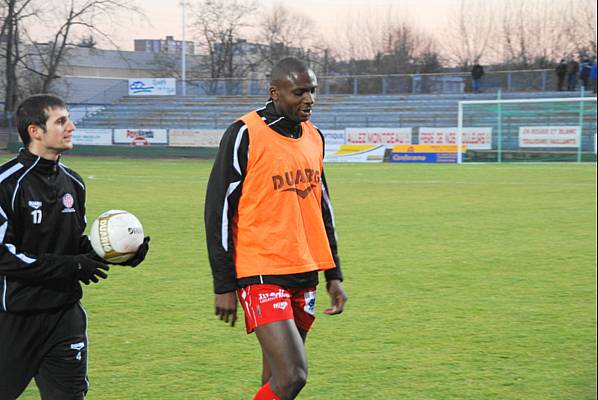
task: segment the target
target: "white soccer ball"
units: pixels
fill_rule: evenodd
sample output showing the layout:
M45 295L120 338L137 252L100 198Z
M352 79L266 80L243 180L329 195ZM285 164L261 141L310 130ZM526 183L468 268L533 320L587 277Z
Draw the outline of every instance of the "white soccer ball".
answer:
M139 220L132 214L123 210L109 210L102 214L93 222L89 236L92 247L96 254L111 263L120 263L128 260L135 255L139 247L143 243L144 235L143 228Z

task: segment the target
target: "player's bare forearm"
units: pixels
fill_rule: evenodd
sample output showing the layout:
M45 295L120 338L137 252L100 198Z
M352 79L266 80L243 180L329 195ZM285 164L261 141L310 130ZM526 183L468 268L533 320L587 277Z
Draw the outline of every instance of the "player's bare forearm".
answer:
M215 294L215 313L220 319L226 323L230 323L231 327L234 327L237 317L237 300L236 291L219 294Z
M333 279L327 282L327 290L330 296L331 300L331 307L325 310L324 313L330 315L334 315L339 314L343 312L344 306L348 299L348 298L340 280Z

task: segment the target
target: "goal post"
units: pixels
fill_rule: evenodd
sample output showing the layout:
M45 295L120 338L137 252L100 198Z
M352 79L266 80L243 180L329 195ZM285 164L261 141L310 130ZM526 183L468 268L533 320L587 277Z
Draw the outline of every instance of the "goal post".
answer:
M467 100L458 102L458 124L455 141L460 149L463 144L468 149L466 154L458 153L458 164L467 161L495 162L514 161L596 161L596 97L500 99L500 93L496 100ZM477 131L488 132L484 142L476 139L470 132Z

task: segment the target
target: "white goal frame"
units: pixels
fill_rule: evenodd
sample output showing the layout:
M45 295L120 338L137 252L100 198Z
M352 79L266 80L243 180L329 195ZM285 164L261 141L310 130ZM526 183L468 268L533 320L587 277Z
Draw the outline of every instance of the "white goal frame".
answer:
M509 99L501 100L499 92L499 98L495 100L473 100L459 101L458 106L458 117L457 142L457 160L458 164L462 164L462 152L459 150L462 148L463 134L463 105L482 104L502 104L525 103L572 102L580 102L580 110L579 125L583 127L583 102L592 102L596 103L598 97L585 97L563 98L549 98L527 99ZM499 138L498 161L501 162L501 142L500 138L501 130L501 108L498 107L497 115L498 121ZM582 129L580 129L578 141L577 157L577 161L581 163L581 141Z

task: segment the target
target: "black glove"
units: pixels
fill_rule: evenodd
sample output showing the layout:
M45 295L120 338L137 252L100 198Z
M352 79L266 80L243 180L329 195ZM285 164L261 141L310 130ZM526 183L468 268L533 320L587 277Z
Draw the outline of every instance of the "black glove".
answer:
M146 236L143 241L143 242L138 249L135 255L130 259L121 263L117 264L120 265L135 267L143 262L149 250L149 245L150 237Z
M77 278L86 285L88 285L92 282L97 283L99 282L99 278L106 279L107 275L104 271L109 271L109 266L104 263L99 261L93 257L93 253L89 254L83 254L72 256L65 256L74 268L75 269Z

